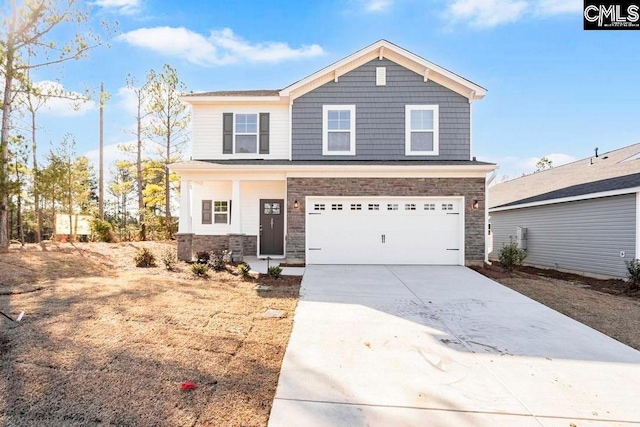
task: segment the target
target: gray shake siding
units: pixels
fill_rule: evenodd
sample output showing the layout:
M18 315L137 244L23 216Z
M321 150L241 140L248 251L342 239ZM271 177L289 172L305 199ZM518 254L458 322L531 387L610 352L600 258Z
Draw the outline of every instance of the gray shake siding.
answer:
M404 159L421 160L470 160L470 106L467 98L431 81L425 82L422 76L386 59L380 60L375 59L339 77L338 82L332 81L298 98L293 102L292 115L292 160L400 160ZM439 105L439 123L440 127L439 144L439 156L405 156L405 107L409 104ZM356 105L356 156L322 156L322 106L333 104ZM376 67L386 67L387 79L386 86L376 86Z
M509 243L511 235L515 240L516 226L528 227L528 256L525 263L533 265L617 277L625 277L626 273L625 260L631 260L638 256L635 252L636 226L636 198L634 194L595 199L489 213L493 237L493 247L492 258L495 258L504 244ZM620 258L620 251L625 251L625 258Z

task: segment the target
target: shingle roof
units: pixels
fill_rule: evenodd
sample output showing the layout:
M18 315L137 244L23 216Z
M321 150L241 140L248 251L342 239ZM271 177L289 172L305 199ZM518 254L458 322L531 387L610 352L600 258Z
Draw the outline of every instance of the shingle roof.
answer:
M493 186L489 188L489 203L491 208L506 206L510 206L537 201L542 201L565 197L569 197L640 186L640 143L590 157L544 171L525 176Z
M194 93L184 94L183 96L241 96L278 96L280 91L281 90L239 90L235 91L216 91L208 92Z

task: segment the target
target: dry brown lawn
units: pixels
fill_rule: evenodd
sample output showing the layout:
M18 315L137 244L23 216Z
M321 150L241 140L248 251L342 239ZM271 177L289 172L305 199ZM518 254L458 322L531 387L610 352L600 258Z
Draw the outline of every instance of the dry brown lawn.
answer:
M22 322L15 324L0 318L0 426L177 426L266 425L273 398L298 296L300 278L284 277L277 281L263 277L244 282L228 272L212 273L209 279L194 279L185 263L175 272L167 272L161 267L145 269L135 268L132 258L138 246L149 246L157 256L166 248L176 248L173 243L144 242L112 244L48 244L43 251L34 245L22 250L13 247L9 254L0 254L0 311L16 316L23 309L26 313ZM267 318L262 315L268 308L284 310L285 318ZM198 389L181 392L180 384L186 380L196 382ZM260 292L253 289L257 283L274 285L272 291Z
M511 273L506 273L497 267L476 268L476 270L506 286L580 322L585 324L633 348L640 350L640 300L637 293L628 293L628 284L618 280L601 280L553 271L525 267Z

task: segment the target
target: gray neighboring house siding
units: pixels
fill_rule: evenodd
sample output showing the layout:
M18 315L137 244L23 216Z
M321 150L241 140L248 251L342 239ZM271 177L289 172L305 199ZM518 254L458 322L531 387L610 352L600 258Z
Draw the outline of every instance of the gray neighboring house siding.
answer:
M626 277L625 260L629 261L637 257L635 253L636 231L636 194L625 195L523 208L489 213L493 240L493 251L490 256L495 259L503 245L509 243L512 237L515 242L516 227L528 227L527 251L528 255L525 264L576 271L607 276ZM620 258L620 251L625 251L625 258Z
M467 98L432 81L424 82L424 77L391 61L375 59L339 77L338 82L331 81L294 100L292 110L292 160L300 160L470 160L470 105ZM405 156L405 105L439 104L439 156ZM333 104L356 105L356 156L322 156L322 106ZM386 67L386 86L376 86L376 67Z

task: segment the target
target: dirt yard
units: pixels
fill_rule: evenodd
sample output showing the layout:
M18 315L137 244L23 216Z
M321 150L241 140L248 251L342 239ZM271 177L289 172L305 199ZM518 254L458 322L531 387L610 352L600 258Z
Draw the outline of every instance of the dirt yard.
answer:
M13 426L221 426L266 426L298 296L300 278L284 277L277 281L263 277L246 282L228 272L212 273L209 279L196 279L182 262L177 272L167 272L161 267L143 269L135 267L132 258L138 246L147 246L158 256L167 248L175 249L175 244L146 242L111 244L48 244L44 251L33 245L22 251L14 246L9 254L0 254L0 310L15 317L23 309L26 313L22 322L16 324L0 317L0 425ZM264 317L266 309L284 310L284 318ZM198 387L190 391L181 391L183 381L194 381ZM263 292L254 290L256 284L271 284L272 290Z
M640 349L640 294L628 292L628 285L622 280L601 280L549 270L538 269L530 267L522 267L512 273L507 273L495 266L475 269L479 272L520 293L525 295L636 349Z

